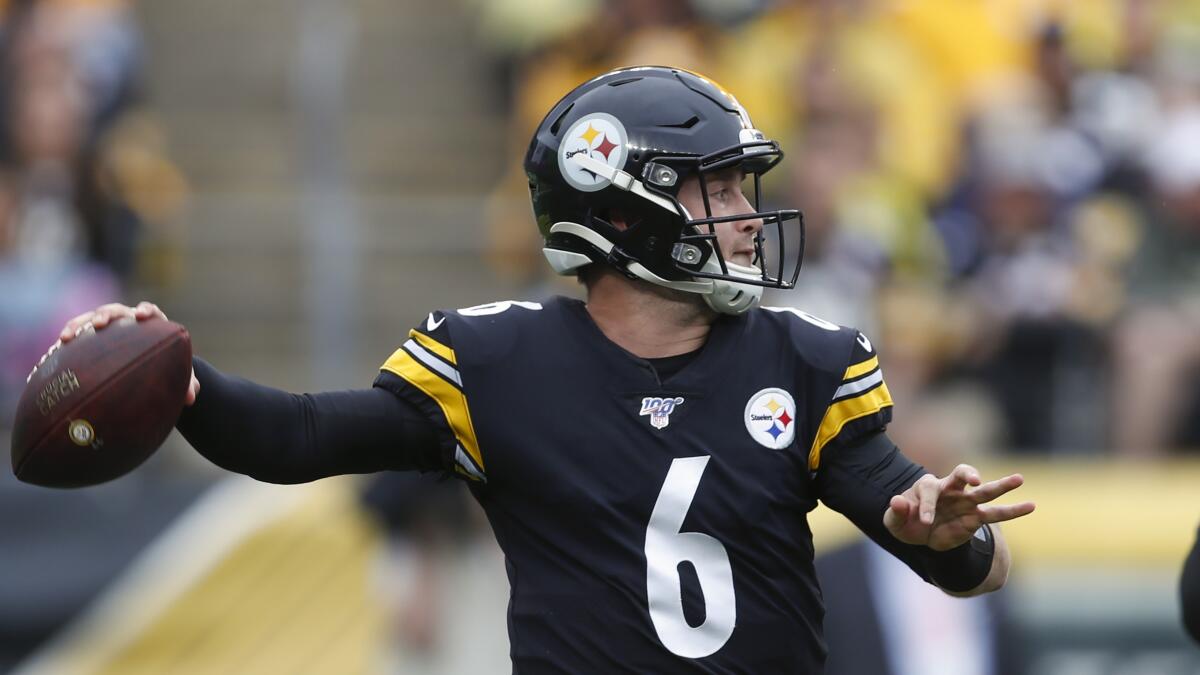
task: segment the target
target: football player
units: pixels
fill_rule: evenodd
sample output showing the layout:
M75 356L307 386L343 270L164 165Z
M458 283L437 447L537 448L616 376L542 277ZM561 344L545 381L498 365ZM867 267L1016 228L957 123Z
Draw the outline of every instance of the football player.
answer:
M1180 593L1184 628L1195 641L1200 642L1200 533L1197 538L1185 561L1180 580Z
M544 302L506 301L428 314L404 339L369 390L293 395L226 375L199 358L180 432L204 455L222 467L271 482L303 482L336 474L404 469L452 472L469 483L506 556L511 592L508 620L513 668L520 673L820 673L824 659L822 597L814 576L812 538L806 516L822 500L928 581L957 596L985 593L1004 585L1011 562L997 523L1032 513L1034 504L997 505L992 502L1023 483L1019 474L987 482L967 464L937 478L904 457L885 434L893 404L869 338L795 309L757 307L763 288L791 288L802 256L802 222L796 209L763 209L760 178L783 158L778 144L763 136L734 97L708 79L676 68L640 67L613 71L576 87L548 113L531 142L524 163L546 258L557 273L577 276L586 287L586 303L558 297ZM63 341L88 322L99 329L119 316L161 316L159 309L145 302L135 308L112 305L76 318L63 329Z

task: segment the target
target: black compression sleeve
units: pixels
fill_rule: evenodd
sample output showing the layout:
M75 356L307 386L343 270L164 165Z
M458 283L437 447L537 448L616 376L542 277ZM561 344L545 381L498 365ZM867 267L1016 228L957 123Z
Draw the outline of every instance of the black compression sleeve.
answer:
M197 357L192 362L201 387L196 404L185 409L176 426L192 446L218 466L271 483L300 483L340 474L409 469L443 470L436 432L431 422L408 402L381 388L296 395L221 373Z
M823 502L846 516L870 538L906 564L925 580L933 582L947 590L958 592L969 591L983 582L990 570L992 550L988 548L985 556L972 541L949 551L934 551L928 547L903 543L893 537L882 522L891 497L905 491L928 471L905 457L882 430L853 445L838 447L835 452L824 453L822 466L817 475L817 488Z
M1183 622L1187 631L1196 641L1200 642L1200 533L1184 565L1180 585Z

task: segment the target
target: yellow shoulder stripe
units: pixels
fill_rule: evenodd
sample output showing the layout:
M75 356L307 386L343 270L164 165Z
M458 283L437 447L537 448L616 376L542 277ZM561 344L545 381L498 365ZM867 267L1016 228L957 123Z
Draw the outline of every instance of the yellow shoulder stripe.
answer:
M819 427L809 454L809 469L815 471L819 466L822 449L831 440L837 436L845 425L852 421L875 413L894 404L885 382L880 385L857 397L842 400L835 403L828 408Z
M402 349L398 349L381 368L399 376L434 400L442 410L456 438L480 469L484 470L484 464L466 399L460 390L427 368Z
M423 347L452 364L457 365L456 358L453 349L435 340L431 337L414 329L410 331L409 336L414 339Z
M873 370L879 366L877 355L872 358L857 364L851 366L847 368L843 377L844 381L850 380Z

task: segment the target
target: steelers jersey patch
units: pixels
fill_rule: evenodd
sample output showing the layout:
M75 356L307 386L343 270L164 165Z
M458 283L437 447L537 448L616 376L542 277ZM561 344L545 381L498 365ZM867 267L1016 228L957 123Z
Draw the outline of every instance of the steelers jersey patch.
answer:
M765 388L750 397L744 410L744 419L747 431L756 442L770 449L778 450L788 447L795 437L796 419L796 409L794 399L790 393L780 388Z

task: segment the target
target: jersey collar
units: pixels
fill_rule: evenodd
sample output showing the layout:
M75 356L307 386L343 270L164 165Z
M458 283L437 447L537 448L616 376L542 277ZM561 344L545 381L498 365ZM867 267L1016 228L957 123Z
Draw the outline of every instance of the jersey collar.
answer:
M730 358L733 349L740 340L749 321L749 315L719 315L698 355L686 366L665 381L660 382L657 373L648 360L632 354L609 339L594 322L582 301L559 297L564 308L568 324L579 339L579 344L593 356L598 357L612 374L611 382L616 388L671 391L703 392L720 385L736 361Z

